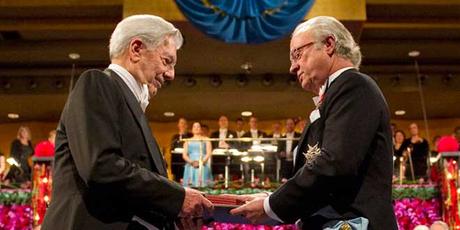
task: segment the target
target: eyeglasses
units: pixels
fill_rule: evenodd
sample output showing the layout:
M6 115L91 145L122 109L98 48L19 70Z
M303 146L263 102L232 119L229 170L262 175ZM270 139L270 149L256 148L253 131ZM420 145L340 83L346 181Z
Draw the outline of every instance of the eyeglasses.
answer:
M304 50L314 44L315 44L314 40L313 42L306 43L306 44L296 48L291 51L290 55L290 59L291 63L294 63L298 61L302 55L303 51Z

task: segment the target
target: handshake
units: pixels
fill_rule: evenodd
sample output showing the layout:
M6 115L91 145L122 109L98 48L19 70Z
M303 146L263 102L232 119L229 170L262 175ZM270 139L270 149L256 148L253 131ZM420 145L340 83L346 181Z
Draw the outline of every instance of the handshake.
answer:
M268 220L269 218L264 210L264 199L269 195L266 193L261 193L249 195L239 195L227 194L216 196L218 199L208 198L199 191L185 187L185 197L181 211L179 215L180 221L178 225L180 229L201 229L202 225L207 223L203 218L205 216L212 216L214 209L214 205L219 205L221 200L227 200L234 201L235 204L242 204L242 205L230 210L230 214L243 216L253 223L259 223ZM210 201L210 200L214 200L214 204Z

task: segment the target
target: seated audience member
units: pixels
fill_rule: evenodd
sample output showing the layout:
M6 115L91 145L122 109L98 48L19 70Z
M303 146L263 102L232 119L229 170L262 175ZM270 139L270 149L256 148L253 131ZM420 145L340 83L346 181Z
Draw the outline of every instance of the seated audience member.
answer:
M50 157L54 156L55 142L56 130L53 130L49 132L49 134L48 139L37 144L35 148L34 156L41 157Z
M193 135L189 132L188 133L187 124L187 120L184 118L179 118L177 126L178 130L178 133L173 135L172 139L171 140L171 151L172 151L176 148L182 148L183 144L183 142L181 142L181 139L185 138L189 138Z
M218 120L219 130L213 132L210 137L213 138L217 138L221 139L228 138L236 138L237 136L236 132L228 129L228 119L226 116L222 115ZM234 145L235 143L224 141L226 140L221 140L219 141L213 141L212 144L214 150L216 148L227 149Z
M412 159L413 166L415 179L425 179L427 175L427 168L428 162L427 162L429 151L429 146L428 141L420 136L418 127L416 123L412 123L409 127L411 136L404 141L403 145L406 149L406 150L410 151L410 155ZM406 173L406 178L412 179L410 166L409 164Z
M443 221L436 221L430 226L430 230L449 230L449 226Z
M186 163L184 170L183 185L193 187L205 187L212 181L212 177L210 164L212 148L210 141L203 141L204 136L202 134L201 126L199 122L194 122L192 128L192 132L193 136L191 137L192 141L185 142L183 147L184 151L183 154L183 158Z

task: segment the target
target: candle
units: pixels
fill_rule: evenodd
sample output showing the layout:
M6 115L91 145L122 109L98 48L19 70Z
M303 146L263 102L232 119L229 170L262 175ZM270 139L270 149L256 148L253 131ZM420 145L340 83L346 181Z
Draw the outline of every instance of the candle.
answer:
M403 171L403 157L400 157L400 165L399 169L400 167L399 174L399 178L400 176L399 180L401 186L402 185Z

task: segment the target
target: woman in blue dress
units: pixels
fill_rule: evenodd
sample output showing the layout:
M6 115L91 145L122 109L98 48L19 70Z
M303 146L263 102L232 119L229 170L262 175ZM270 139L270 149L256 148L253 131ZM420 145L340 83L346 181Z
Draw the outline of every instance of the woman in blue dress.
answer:
M191 139L197 139L185 142L183 147L184 151L182 156L185 162L183 181L183 186L188 187L204 187L212 182L212 176L210 166L210 161L212 149L210 141L204 139L201 132L201 126L199 122L194 122L192 128L192 133L193 135Z

